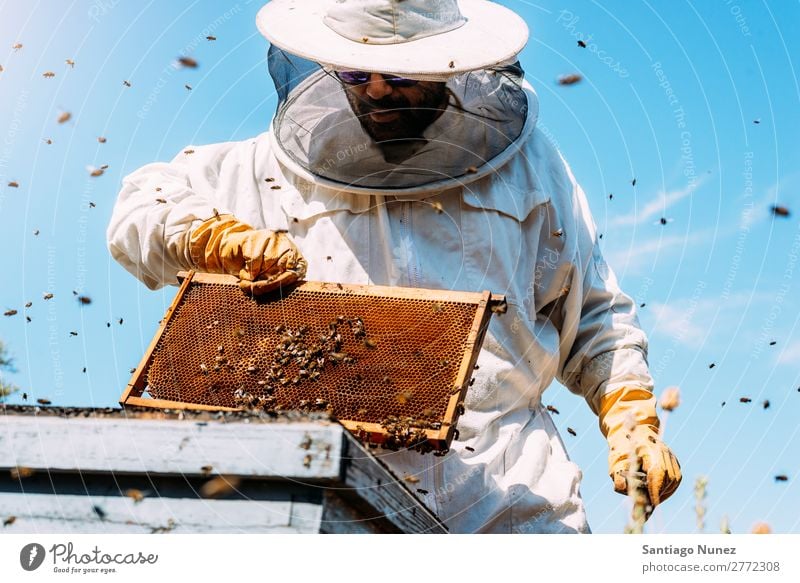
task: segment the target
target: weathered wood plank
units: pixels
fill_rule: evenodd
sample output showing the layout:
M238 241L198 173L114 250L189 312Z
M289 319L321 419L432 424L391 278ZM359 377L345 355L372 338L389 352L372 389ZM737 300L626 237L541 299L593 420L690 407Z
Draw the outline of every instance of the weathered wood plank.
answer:
M218 500L161 498L146 498L138 503L127 497L0 493L0 517L16 516L16 520L10 527L9 533L24 527L26 522L37 520L50 520L93 528L95 532L103 532L118 525L137 525L148 530L156 529L172 522L185 531L201 531L205 529L226 530L233 532L241 530L267 532L280 528L300 532L318 532L322 513L322 504L290 501Z
M286 423L206 422L130 419L102 419L13 416L0 416L0 470L17 466L68 471L147 473L199 475L203 473L202 467L211 466L214 473L287 479L338 479L341 473L340 462L344 429L336 423Z

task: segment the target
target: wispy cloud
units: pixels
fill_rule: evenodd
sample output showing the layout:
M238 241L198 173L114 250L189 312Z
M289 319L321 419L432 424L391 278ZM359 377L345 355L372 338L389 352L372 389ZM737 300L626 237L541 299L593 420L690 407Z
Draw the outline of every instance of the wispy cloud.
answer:
M781 350L777 357L776 362L779 364L796 365L800 360L800 340L791 343Z
M609 226L613 227L640 224L645 222L655 217L661 217L665 215L666 210L693 193L708 179L702 177L694 183L689 185L682 189L670 191L662 191L642 208L628 214L617 216L610 220Z

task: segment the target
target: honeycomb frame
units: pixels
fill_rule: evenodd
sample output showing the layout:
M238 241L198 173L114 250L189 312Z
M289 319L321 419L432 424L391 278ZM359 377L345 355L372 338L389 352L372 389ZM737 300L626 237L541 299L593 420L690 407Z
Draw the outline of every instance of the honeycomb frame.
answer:
M179 273L180 287L121 397L120 404L166 409L229 411L241 409L233 394L238 389L257 396L269 395L279 409L328 410L361 441L371 445L395 446L400 425L408 438L407 420L412 420L413 440L399 443L400 447L414 447L420 451L447 450L456 433L456 426L480 348L493 311L502 311L506 298L488 291L483 293L316 282L302 282L260 298L247 297L239 288L237 277L193 272ZM313 346L317 359L296 357L311 353ZM416 418L425 418L425 422L415 426ZM317 367L309 373L311 359Z

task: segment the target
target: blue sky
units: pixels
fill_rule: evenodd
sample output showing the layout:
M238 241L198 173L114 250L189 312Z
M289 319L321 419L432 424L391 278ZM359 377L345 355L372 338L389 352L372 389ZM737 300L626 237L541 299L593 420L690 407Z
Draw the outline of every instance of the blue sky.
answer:
M693 484L698 476L708 476L706 532L717 532L724 515L735 532L748 532L755 522L767 521L775 532L800 532L800 433L796 421L800 407L800 289L800 141L799 41L788 25L800 21L800 3L733 0L674 2L502 1L524 16L533 34L520 60L540 99L540 125L565 155L589 199L610 265L641 308L641 321L650 338L650 362L659 392L669 385L680 386L684 403L667 419L666 436L681 460L685 485L652 519L649 532L695 532ZM253 24L261 2L6 1L0 3L0 242L4 249L0 307L20 314L0 319L0 336L16 359L17 372L3 376L34 398L45 397L59 405L114 406L175 291L150 292L114 263L106 251L105 230L122 177L147 162L170 159L187 145L245 139L266 130L276 103L265 63L266 45ZM582 467L590 524L596 532L621 532L626 520L626 499L612 493L606 470L605 443L583 401L554 384L544 398L562 412L555 418L572 457ZM173 61L185 53L200 62L198 69L175 69ZM578 72L584 81L568 88L555 83L558 75ZM769 211L774 203L795 211L789 218L774 218ZM80 307L72 291L91 296L93 304ZM86 168L108 164L104 175L92 178ZM68 123L56 123L62 112L72 113ZM789 482L775 482L775 474L787 474Z

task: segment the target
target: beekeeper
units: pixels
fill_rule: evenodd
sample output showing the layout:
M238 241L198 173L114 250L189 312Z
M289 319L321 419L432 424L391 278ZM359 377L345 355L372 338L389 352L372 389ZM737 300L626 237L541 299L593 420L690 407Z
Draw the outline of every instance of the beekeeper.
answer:
M237 275L256 294L297 279L471 291L487 289L508 296L509 312L492 320L458 427L460 434L445 457L383 450L380 455L399 477L415 474L428 504L454 532L589 532L579 488L582 472L571 462L541 396L555 378L587 401L610 445L609 470L616 491L626 493L639 468L653 506L671 496L682 479L677 459L659 437L653 385L646 360L647 342L632 303L603 259L587 200L564 159L537 127L538 101L516 58L529 37L525 22L509 9L485 0L273 0L258 12L257 27L271 43L268 60L278 95L278 108L269 131L251 140L192 147L168 163L149 164L125 178L107 234L112 256L151 289L175 283L178 270L192 269Z

